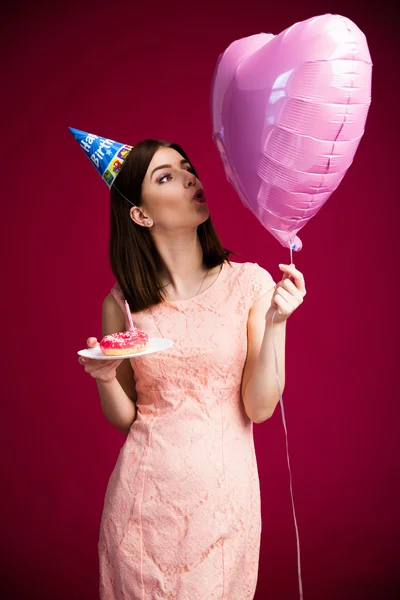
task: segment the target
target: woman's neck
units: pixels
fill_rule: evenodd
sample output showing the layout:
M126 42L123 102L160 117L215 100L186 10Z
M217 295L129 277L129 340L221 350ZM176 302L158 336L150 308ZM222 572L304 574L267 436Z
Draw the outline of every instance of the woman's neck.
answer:
M162 236L158 235L154 235L156 246L164 264L165 268L161 274L163 285L168 285L176 293L183 292L195 284L206 271L203 261L203 251L196 230L195 231L180 234L175 232L170 236L167 234Z

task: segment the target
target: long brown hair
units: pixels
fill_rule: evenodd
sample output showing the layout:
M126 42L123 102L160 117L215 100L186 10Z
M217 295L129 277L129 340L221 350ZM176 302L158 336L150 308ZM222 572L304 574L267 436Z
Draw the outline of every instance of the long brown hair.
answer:
M130 216L131 203L140 207L142 203L142 184L149 165L156 151L162 147L174 149L191 164L194 174L198 177L193 165L181 147L175 143L159 140L148 139L140 142L132 149L125 161L110 191L111 209L111 227L109 245L109 256L112 271L132 311L137 312L162 302L164 298L160 275L163 263L149 230L135 223ZM198 226L197 233L203 252L203 263L209 270L229 260L229 255L235 253L223 247L210 218Z

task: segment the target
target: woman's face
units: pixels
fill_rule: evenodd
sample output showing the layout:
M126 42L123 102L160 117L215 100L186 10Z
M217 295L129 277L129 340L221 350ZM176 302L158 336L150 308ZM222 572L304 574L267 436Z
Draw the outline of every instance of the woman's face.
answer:
M193 173L191 165L175 150L171 148L160 148L154 155L150 163L142 185L142 209L147 217L151 219L155 228L173 229L182 228L195 228L209 217L208 207L201 183Z

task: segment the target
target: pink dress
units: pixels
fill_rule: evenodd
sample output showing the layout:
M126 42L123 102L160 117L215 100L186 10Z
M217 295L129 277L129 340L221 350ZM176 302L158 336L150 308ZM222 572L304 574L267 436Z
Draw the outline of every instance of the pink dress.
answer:
M134 324L152 337L164 337L174 340L174 346L166 351L132 359L137 393L137 417L121 450L107 487L99 539L100 577L100 597L106 600L253 600L258 572L261 525L259 481L253 437L253 424L246 414L241 395L241 380L247 352L247 323L249 311L254 301L275 285L269 273L255 263L224 263L217 278L209 288L195 297L184 301L166 302L132 315ZM111 291L124 311L124 299L117 284Z

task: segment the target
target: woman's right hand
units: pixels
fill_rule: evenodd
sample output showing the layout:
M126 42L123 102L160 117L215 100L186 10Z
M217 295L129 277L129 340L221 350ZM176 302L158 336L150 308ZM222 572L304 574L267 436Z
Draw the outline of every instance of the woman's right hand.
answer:
M105 383L109 383L116 378L116 369L124 359L108 360L98 360L85 357L79 356L79 363L85 366L85 371L98 381ZM87 348L93 348L99 345L97 339L91 336L87 341Z

